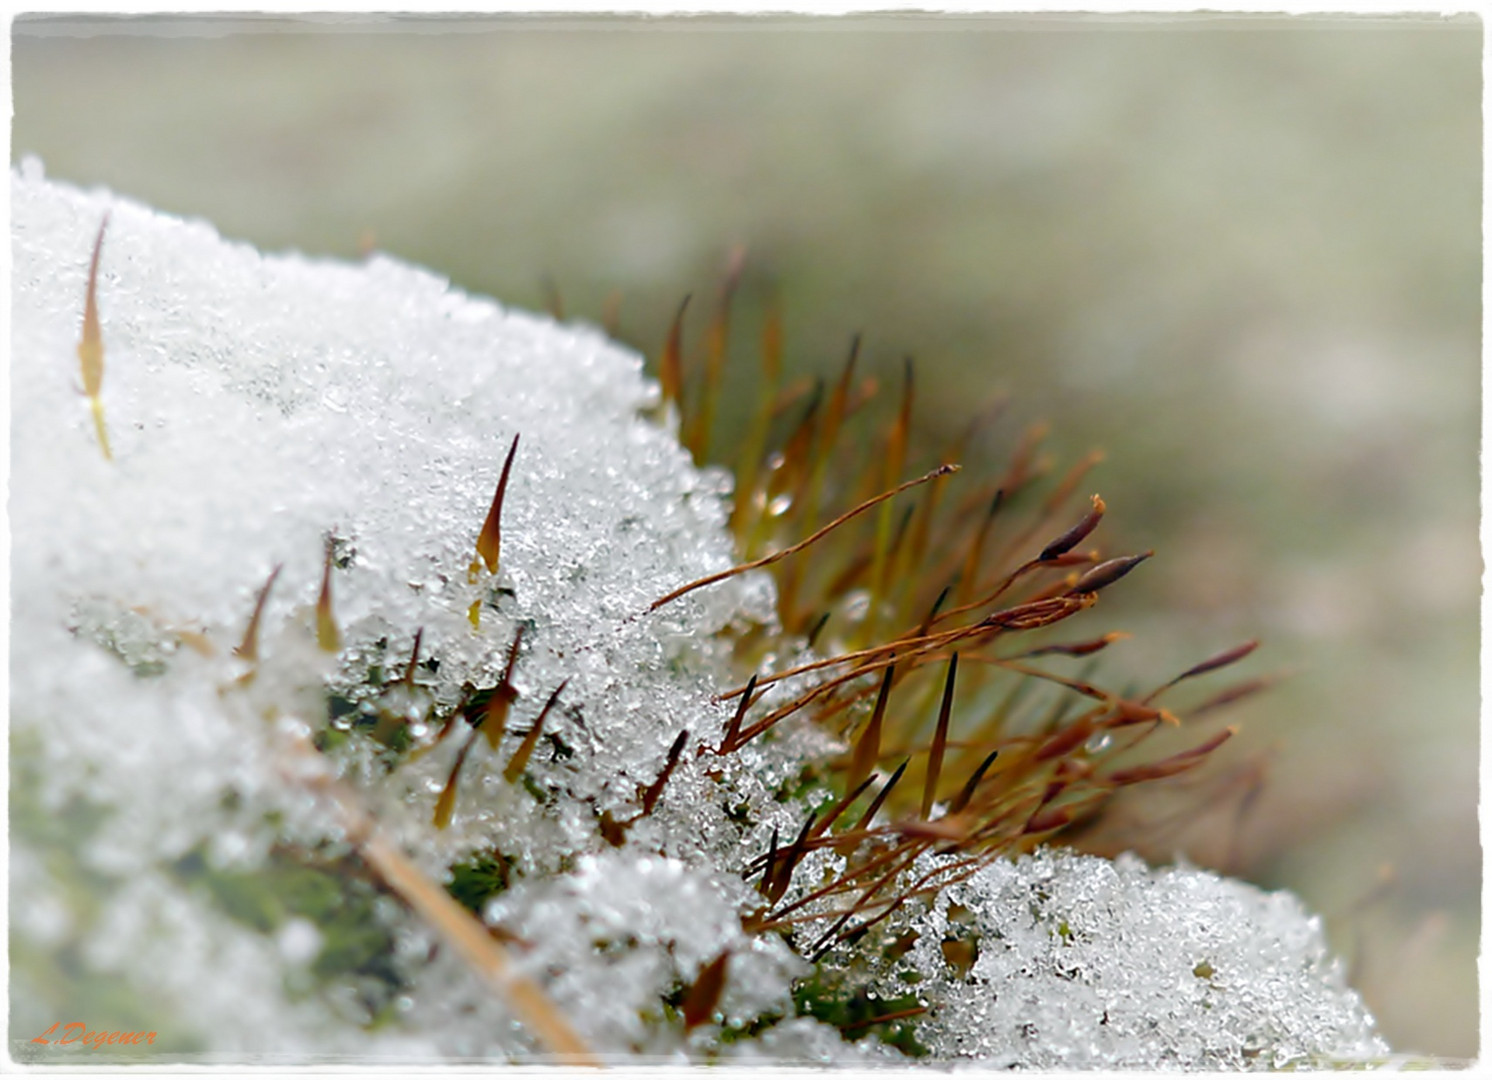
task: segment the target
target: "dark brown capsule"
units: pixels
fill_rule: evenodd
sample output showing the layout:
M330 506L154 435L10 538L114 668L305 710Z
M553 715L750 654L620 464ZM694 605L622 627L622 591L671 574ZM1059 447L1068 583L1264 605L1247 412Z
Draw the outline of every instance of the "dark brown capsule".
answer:
M1154 551L1148 551L1141 554L1116 558L1103 562L1083 575L1069 592L1072 594L1087 594L1094 593L1120 580L1138 565L1152 556Z
M1096 494L1092 498L1092 507L1082 519L1048 544L1037 557L1037 562L1045 562L1068 552L1083 540L1097 527L1103 516L1106 508L1102 498Z
M1128 784L1167 777L1194 767L1202 762L1204 758L1234 735L1238 729L1234 726L1229 726L1200 745L1155 762L1115 771L1106 778L1114 784Z
M1259 640L1250 640L1216 655L1190 668L1172 680L1171 685L1193 677L1213 671L1237 662L1252 653L1259 645Z

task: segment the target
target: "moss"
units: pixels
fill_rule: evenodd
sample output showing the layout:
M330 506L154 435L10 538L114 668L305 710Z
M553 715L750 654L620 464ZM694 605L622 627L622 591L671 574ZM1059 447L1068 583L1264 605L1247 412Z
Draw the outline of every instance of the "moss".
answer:
M42 781L39 739L32 733L12 733L10 743L11 779L9 807L12 844L25 847L39 858L67 914L70 932L53 947L41 947L13 929L10 934L10 1052L16 1061L43 1064L76 1059L59 1057L63 1050L29 1042L57 1022L86 1021L90 1030L157 1031L157 1039L147 1050L132 1048L108 1056L108 1060L134 1061L201 1052L205 1047L195 1035L172 1023L169 1003L140 990L121 975L93 970L84 960L82 943L96 924L101 907L116 887L115 880L87 865L77 854L86 848L109 813L105 806L74 798L56 810L46 807L40 796ZM104 1062L98 1051L90 1051L89 1062Z
M923 1003L913 994L887 996L874 994L867 986L852 987L847 975L820 970L793 988L793 1001L798 1015L811 1017L836 1028L850 1042L869 1035L913 1058L925 1057L930 1051L917 1039L915 1022L918 1016L899 1015L923 1008ZM896 1017L882 1021L879 1017Z
M479 918L488 900L509 888L511 869L515 860L493 850L489 852L479 852L467 860L451 866L451 879L446 885L447 893Z
M360 859L349 855L332 856L280 847L273 850L263 866L251 870L211 867L201 846L171 864L171 874L186 887L204 891L218 909L231 918L262 933L275 933L292 918L303 918L314 924L321 935L321 948L309 968L318 983L350 982L356 985L370 1024L375 1025L390 1016L393 999L404 989L404 981L394 962L394 937L375 907L384 890L376 884Z

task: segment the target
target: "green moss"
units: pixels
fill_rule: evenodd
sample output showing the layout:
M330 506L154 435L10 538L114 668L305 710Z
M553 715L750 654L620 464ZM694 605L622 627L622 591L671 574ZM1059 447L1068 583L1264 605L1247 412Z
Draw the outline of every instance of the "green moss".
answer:
M274 933L293 917L312 921L321 935L321 949L309 968L319 984L347 981L356 985L370 1024L375 1025L390 1017L393 999L404 989L404 981L393 962L394 942L392 933L377 912L376 903L383 890L354 855L327 856L284 847L274 849L263 866L249 870L212 867L201 846L175 862L169 869L184 886L205 892L224 915L262 933Z
M451 879L446 885L447 892L457 901L479 918L484 907L491 898L506 890L510 884L510 875L514 860L494 851L482 852L465 861L451 866Z
M196 1053L207 1048L193 1033L170 1021L170 1004L138 989L119 974L95 971L84 961L82 943L95 926L103 904L117 887L117 882L86 864L77 854L86 848L109 813L106 807L76 798L53 810L42 801L42 766L39 739L32 733L12 733L10 742L10 782L9 807L12 844L26 848L41 865L66 913L69 932L58 942L43 947L16 932L13 925L9 937L10 973L10 1053L16 1061L41 1064L58 1063L76 1064L80 1059L64 1049L29 1042L55 1023L83 1020L91 1030L157 1031L156 1041L148 1047L88 1052L88 1062L157 1060L163 1056Z
M838 1029L847 1040L854 1041L870 1034L912 1058L924 1057L930 1052L916 1037L916 1015L878 1022L877 1017L889 1016L920 1008L923 1004L914 994L876 995L868 987L852 985L843 973L820 971L793 986L793 1001L798 1015L811 1017Z
M824 782L816 762L807 763L793 776L783 782L774 795L775 800L780 803L801 801L817 788L821 787Z

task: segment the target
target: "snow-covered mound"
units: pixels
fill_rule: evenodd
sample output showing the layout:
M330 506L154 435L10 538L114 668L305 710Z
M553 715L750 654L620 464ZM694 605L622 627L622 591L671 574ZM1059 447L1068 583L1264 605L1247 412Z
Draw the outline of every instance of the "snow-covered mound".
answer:
M123 199L48 182L34 160L12 174L11 474L12 1052L32 1060L211 1061L527 1060L545 1047L359 854L361 843L284 752L286 733L312 740L399 850L477 916L591 1048L665 1061L905 1061L863 1029L820 1022L793 985L813 969L782 937L742 929L756 895L740 872L778 834L792 837L808 813L799 768L833 744L809 727L789 725L731 755L713 755L731 711L711 697L732 682L730 632L774 621L772 582L762 574L733 578L648 614L653 599L733 563L723 500L730 478L695 467L668 427L646 417L659 398L638 357L589 329L509 310L384 256L356 265L263 253ZM874 940L828 954L846 979L918 994L927 1011L907 1019L932 1057L1035 1066L1268 1066L1315 1055L1380 1053L1367 1013L1326 958L1319 927L1294 902L1190 870L1152 875L1134 863L1046 855L991 867L883 927L911 942L888 961ZM113 457L103 454L77 354L92 251L107 213L95 288L104 361L99 397ZM506 732L487 740L472 724L474 692L499 686L519 631ZM152 1030L152 1041L37 1046L32 1037L73 1019L99 1030ZM477 541L513 438L520 437L502 508L497 572L477 558ZM690 992L727 956L712 1015L684 1030ZM236 655L260 591L277 566L251 658ZM436 827L438 799L460 767L448 828ZM642 801L687 731L666 787ZM840 857L825 850L804 861L806 880ZM519 749L562 683L535 745ZM980 939L969 966L953 958L967 935Z

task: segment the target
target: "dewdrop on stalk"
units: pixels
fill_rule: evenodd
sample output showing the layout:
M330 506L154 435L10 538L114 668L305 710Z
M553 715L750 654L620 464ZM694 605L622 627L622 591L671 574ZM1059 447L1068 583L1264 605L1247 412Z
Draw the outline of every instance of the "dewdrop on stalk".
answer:
M93 1030L157 1030L150 1049L100 1046L93 1061L858 1063L969 1059L991 1064L1252 1067L1385 1052L1299 905L1201 872L1049 853L1042 845L1121 790L1202 766L1232 730L1189 732L1198 713L1159 695L1244 656L1235 648L1144 694L1111 692L1058 666L1120 639L1038 635L1091 609L1146 557L1080 551L1105 510L1071 511L1082 470L1057 484L1025 528L1008 529L1004 499L1041 478L1033 441L991 489L958 490L953 459L902 476L912 380L886 436L891 472L845 486L833 457L871 393L851 362L821 407L777 378L780 328L769 327L767 396L747 445L772 447L771 417L788 417L785 448L742 469L739 497L646 414L676 409L688 445L707 448L717 388L690 383L677 319L659 387L642 377L640 358L587 329L509 310L384 256L353 265L259 252L123 199L49 182L33 160L13 174L12 1055L52 1062L27 1040L91 997ZM95 401L107 350L112 443L76 410L75 354ZM1178 721L1190 742L1124 758L1141 735ZM707 373L726 363L724 330L712 334ZM1035 686L1030 698L999 704L1006 685ZM96 272L106 218L109 274Z

